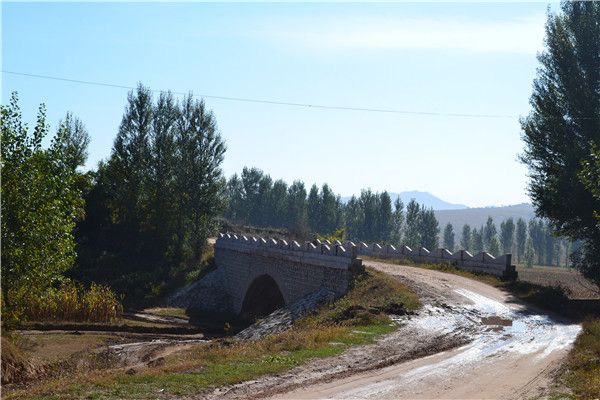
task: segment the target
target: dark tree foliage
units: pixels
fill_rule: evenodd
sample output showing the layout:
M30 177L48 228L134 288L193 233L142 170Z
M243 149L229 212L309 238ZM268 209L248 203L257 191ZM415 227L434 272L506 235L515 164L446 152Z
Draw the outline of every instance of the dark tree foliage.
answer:
M391 240L392 243L399 246L402 242L404 226L405 219L404 212L404 204L398 196L394 202L394 209L392 217L393 221Z
M517 219L516 232L516 241L517 261L520 263L525 253L525 250L527 238L527 225L525 221L521 218Z
M483 251L484 249L483 232L483 227L478 228L480 229L474 228L473 227L472 234L472 249L475 254Z
M526 149L520 158L528 166L530 175L529 192L539 216L549 219L556 233L583 242L582 252L578 259L580 269L588 277L600 283L600 229L593 214L600 209L600 200L579 176L584 164L592 162L592 146L600 144L600 2L563 2L562 13L549 15L546 27L546 49L539 57L540 65L531 98L532 110L528 117L521 121Z
M415 249L420 245L421 241L421 206L412 198L407 205L406 212L406 230L404 236L406 245L414 249Z
M486 224L483 230L483 242L484 250L493 254L497 253L497 229L491 217L488 217Z
M513 218L509 218L501 223L500 228L500 240L503 254L508 254L512 252L513 245L514 239L515 226Z
M308 227L307 223L308 219L307 210L307 204L306 200L307 194L304 183L300 181L294 181L288 190L288 208L287 225L290 232L293 235L300 238L305 238L308 234Z
M284 228L297 233L299 238L307 235L309 231L326 235L330 235L343 226L343 208L340 197L335 195L328 185L324 184L320 191L316 185L312 186L307 199L304 183L296 180L289 188L283 180L272 181L271 177L259 169L255 168L244 168L240 179L235 173L228 182L226 191L228 199L228 206L224 214L226 218L238 223L256 226L276 228Z
M462 229L461 242L461 248L465 250L471 251L472 249L472 233L470 225L466 224L464 224Z
M421 241L420 245L430 250L434 250L438 248L439 238L439 224L435 216L433 209L427 209L421 206L421 215L419 219L420 223Z
M455 235L453 227L451 223L449 223L445 226L443 240L444 244L444 248L445 248L451 251L454 251L455 243Z
M78 226L79 257L74 275L81 279L108 283L118 291L126 294L129 301L138 301L161 294L168 282L173 282L199 265L206 241L215 229L214 218L223 211L224 183L221 166L226 147L217 129L215 118L202 101L195 100L191 94L177 103L169 93L163 93L154 102L150 90L140 85L136 90L129 93L124 115L108 161L100 164L94 176L94 183L86 198L86 219Z

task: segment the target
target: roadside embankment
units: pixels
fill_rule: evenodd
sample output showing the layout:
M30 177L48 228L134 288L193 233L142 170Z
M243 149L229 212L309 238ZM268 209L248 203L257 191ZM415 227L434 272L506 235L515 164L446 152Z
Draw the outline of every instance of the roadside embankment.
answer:
M381 336L397 329L398 325L389 318L388 313L393 311L399 314L413 312L420 305L418 297L406 286L384 274L370 270L356 278L353 286L345 296L297 320L291 329L254 340L237 340L230 338L200 343L185 343L170 353L163 347L157 346L153 355L155 363L139 363L136 367L105 369L100 373L84 374L47 380L36 385L11 391L8 398L47 398L76 399L96 396L109 399L125 398L134 396L141 399L150 398L197 394L212 395L217 387L238 384L267 374L280 373L312 360L325 359L343 354L351 348L359 347L376 342ZM110 346L112 350L121 351L138 346L134 343L129 345Z

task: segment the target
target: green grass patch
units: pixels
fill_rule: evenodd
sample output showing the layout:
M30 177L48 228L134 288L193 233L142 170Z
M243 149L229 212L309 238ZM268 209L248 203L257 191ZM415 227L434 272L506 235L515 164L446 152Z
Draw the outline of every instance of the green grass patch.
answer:
M280 373L312 359L335 356L352 346L370 344L380 336L394 331L397 327L386 315L390 312L409 312L421 306L417 296L404 285L390 276L367 268L365 273L357 277L346 296L298 321L292 329L254 341L237 341L226 339L200 345L169 355L162 366L142 369L131 375L122 370L104 371L46 382L34 388L11 393L6 398L69 399L154 399L160 396L181 396L197 394L203 390L253 379L266 374Z

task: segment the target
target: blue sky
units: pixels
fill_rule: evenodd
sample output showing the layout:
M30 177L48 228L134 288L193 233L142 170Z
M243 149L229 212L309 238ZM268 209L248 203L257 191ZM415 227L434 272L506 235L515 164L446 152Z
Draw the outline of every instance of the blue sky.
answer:
M532 83L537 65L536 53L542 50L547 3L529 3L265 4L193 3L2 3L2 70L132 86L140 81L153 89L325 105L468 114L495 114L506 118L454 117L316 109L207 99L228 146L224 168L227 177L245 166L257 166L276 178L304 180L307 184L328 182L341 195L358 194L361 188L392 191L425 190L451 202L477 206L512 204L528 201L526 169L516 159L523 147L518 117L528 114ZM18 91L26 120L33 122L38 103L45 102L53 129L68 110L84 121L92 137L88 169L108 156L123 112L127 90L2 74L2 103L6 103L12 91Z

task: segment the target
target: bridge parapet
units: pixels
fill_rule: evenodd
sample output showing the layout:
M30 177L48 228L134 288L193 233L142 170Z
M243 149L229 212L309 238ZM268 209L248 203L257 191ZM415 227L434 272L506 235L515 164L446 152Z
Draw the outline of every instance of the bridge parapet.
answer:
M223 271L225 290L231 298L231 308L234 313L242 312L252 299L246 298L253 283L267 276L274 281L286 305L292 304L307 295L323 288L327 289L339 296L345 293L355 274L363 270L362 260L358 259L356 247L336 242L320 241L300 243L296 241L277 240L272 238L251 237L228 233L219 235L215 244L215 261L217 268ZM261 289L255 293L266 293Z
M390 245L382 246L376 243L369 245L361 241L356 247L358 255L362 255L390 259L404 259L419 263L445 263L450 264L458 268L474 272L491 274L506 279L516 279L518 274L514 265L511 264L512 258L511 254L507 254L496 257L486 252L482 252L472 255L468 250L458 250L453 253L447 249L441 248L431 251L424 247L419 248L414 250L409 247L404 245L399 248Z

